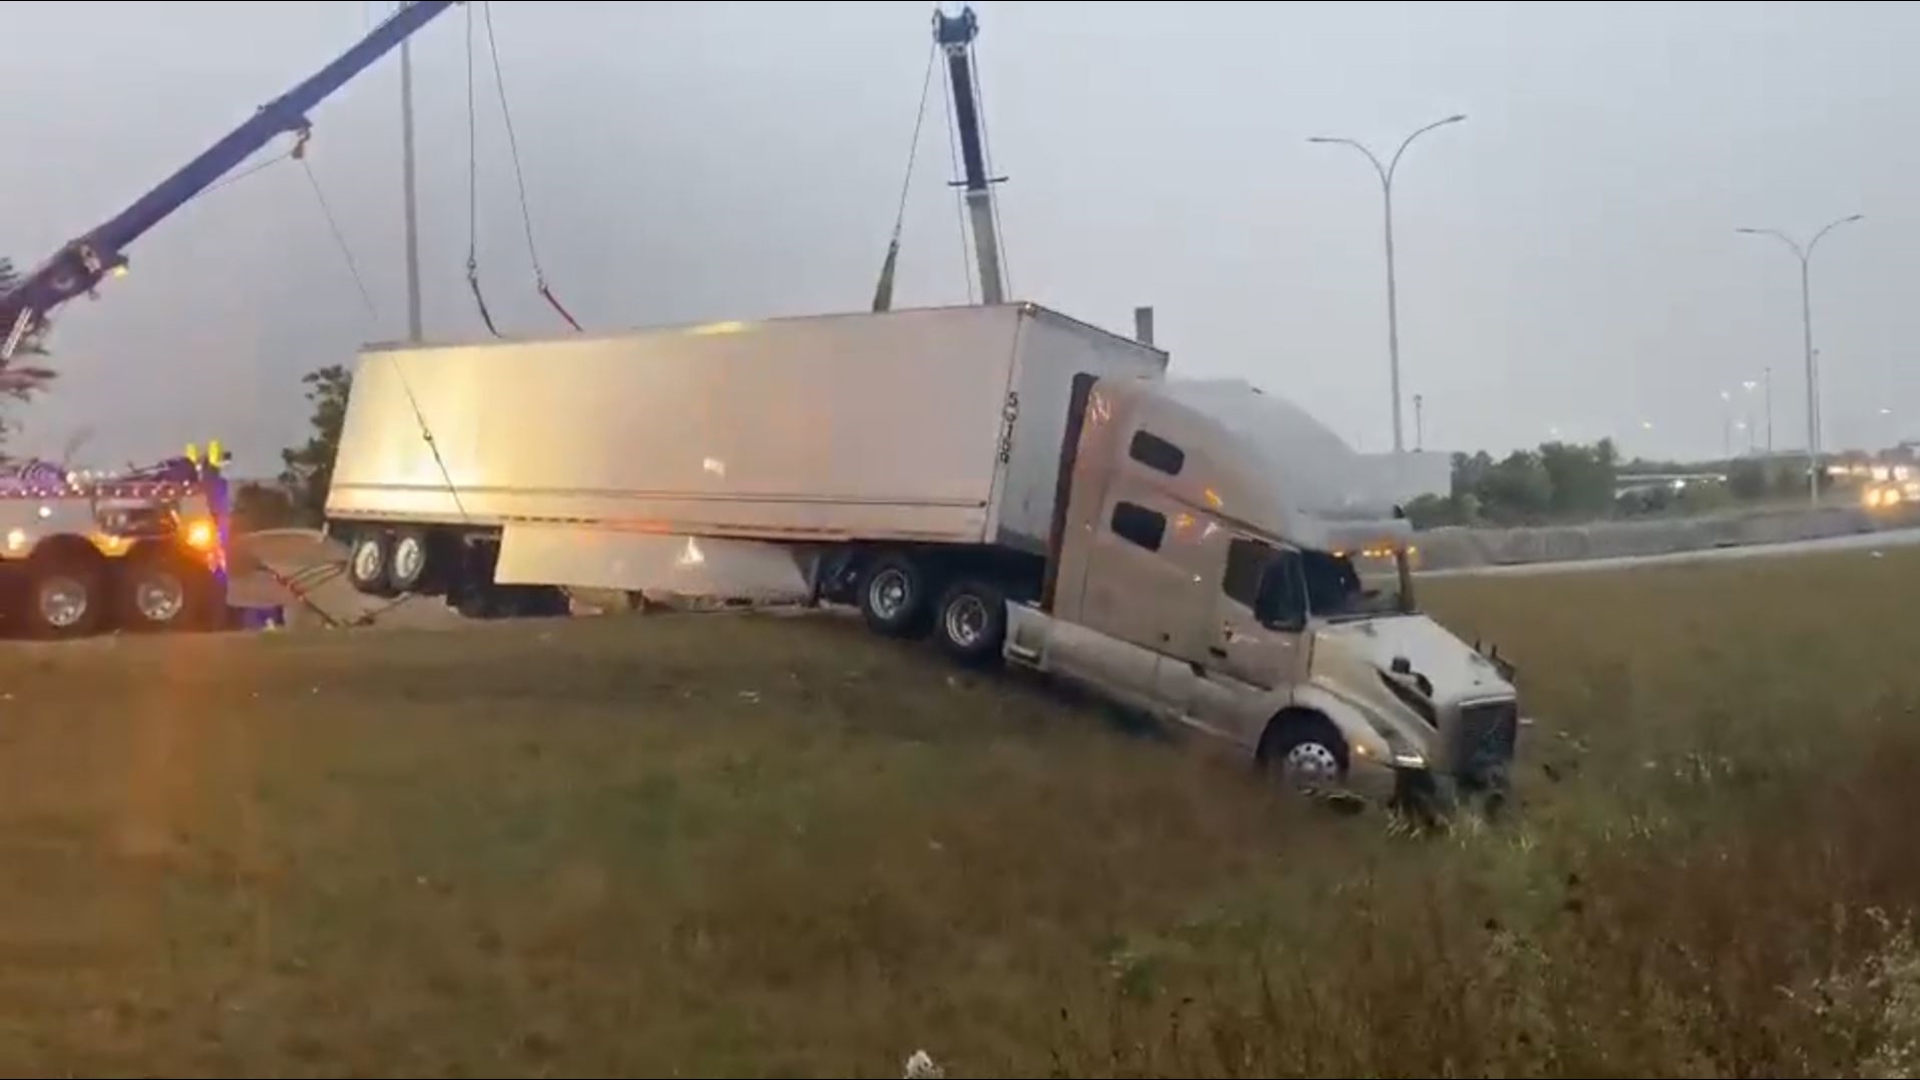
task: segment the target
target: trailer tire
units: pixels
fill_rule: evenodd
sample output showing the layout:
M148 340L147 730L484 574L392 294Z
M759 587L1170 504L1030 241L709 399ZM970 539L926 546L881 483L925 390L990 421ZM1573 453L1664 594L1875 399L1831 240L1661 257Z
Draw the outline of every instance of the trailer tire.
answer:
M989 665L1001 656L1007 630L1007 601L1004 591L990 582L975 578L962 578L945 591L937 607L936 630L940 647L958 662L971 666Z
M24 612L31 634L38 638L67 639L89 636L103 626L106 606L107 578L105 560L89 545L79 543L46 548L29 560Z
M877 556L868 563L861 577L858 593L859 606L869 628L879 635L898 638L921 637L929 627L934 606L930 601L933 583L925 565L901 553L891 552Z
M403 529L394 533L389 550L388 584L394 593L410 593L423 591L435 569L432 544L426 531L418 529Z
M391 561L392 544L390 535L382 529L365 529L354 532L349 542L347 577L352 587L363 595L384 596L389 594L388 578Z
M214 593L211 573L200 563L178 552L153 547L128 556L119 569L115 599L119 625L130 631L145 632L189 630L213 625L209 605Z

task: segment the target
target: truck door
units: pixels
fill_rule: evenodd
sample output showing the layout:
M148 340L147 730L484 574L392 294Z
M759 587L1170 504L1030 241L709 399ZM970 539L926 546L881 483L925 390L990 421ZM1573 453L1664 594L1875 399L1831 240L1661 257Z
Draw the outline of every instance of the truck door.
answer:
M1195 719L1211 726L1227 728L1245 739L1257 739L1267 720L1270 692L1284 688L1301 676L1304 656L1303 635L1307 612L1304 584L1297 552L1277 548L1261 540L1236 536L1228 545L1211 638L1189 708Z

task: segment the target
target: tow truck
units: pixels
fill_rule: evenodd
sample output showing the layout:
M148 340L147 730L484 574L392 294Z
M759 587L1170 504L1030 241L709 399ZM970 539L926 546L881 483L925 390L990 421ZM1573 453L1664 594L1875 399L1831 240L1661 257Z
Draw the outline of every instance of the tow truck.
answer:
M10 632L50 640L84 636L110 629L147 631L219 628L226 623L227 546L230 538L230 500L219 445L212 443L204 459L191 446L185 456L111 475L69 470L34 458L0 467L0 623Z
M195 452L110 476L71 472L61 465L35 459L0 463L0 624L22 624L35 636L60 638L89 634L105 628L164 629L217 625L226 609L227 492L217 446L203 459ZM312 128L306 113L458 1L420 0L407 3L325 67L272 101L110 219L67 244L0 294L0 391L30 386L51 373L12 366L17 355L41 351L55 309L79 295L95 296L102 279L126 273L128 247L276 138L294 134L293 156L303 153Z

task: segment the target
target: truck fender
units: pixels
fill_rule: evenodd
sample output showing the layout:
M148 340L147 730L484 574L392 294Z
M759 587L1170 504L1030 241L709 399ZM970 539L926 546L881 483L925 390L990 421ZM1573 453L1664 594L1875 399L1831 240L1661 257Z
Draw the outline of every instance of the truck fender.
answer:
M1368 757L1378 761L1391 761L1392 749L1361 706L1323 686L1310 683L1301 686L1294 691L1290 705L1270 721L1270 727L1282 722L1291 714L1306 713L1317 714L1332 723L1346 741L1351 753L1359 757Z

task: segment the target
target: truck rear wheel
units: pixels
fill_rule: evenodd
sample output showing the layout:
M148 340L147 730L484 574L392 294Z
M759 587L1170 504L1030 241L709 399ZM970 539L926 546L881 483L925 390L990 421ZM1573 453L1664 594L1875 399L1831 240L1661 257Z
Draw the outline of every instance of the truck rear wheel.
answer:
M862 576L858 594L861 611L870 629L877 633L891 637L918 637L927 630L934 605L929 595L934 585L925 566L901 553L887 553L872 559Z
M1007 602L1004 592L992 583L980 579L966 578L957 582L944 593L938 606L936 624L939 644L949 655L968 665L988 664L1000 656L1007 630Z
M118 592L119 622L126 629L136 631L184 630L211 624L208 607L212 591L212 581L205 567L178 552L151 549L131 555L121 569Z
M94 633L103 624L106 578L104 560L90 550L76 550L55 549L39 554L30 562L25 612L30 631L36 637L62 639L82 637Z
M391 537L382 529L365 529L354 533L350 541L347 574L350 583L355 590L365 595L382 596L389 592L388 577L392 546Z
M390 548L388 583L395 593L422 592L433 569L428 534L421 529L403 529L394 534Z

